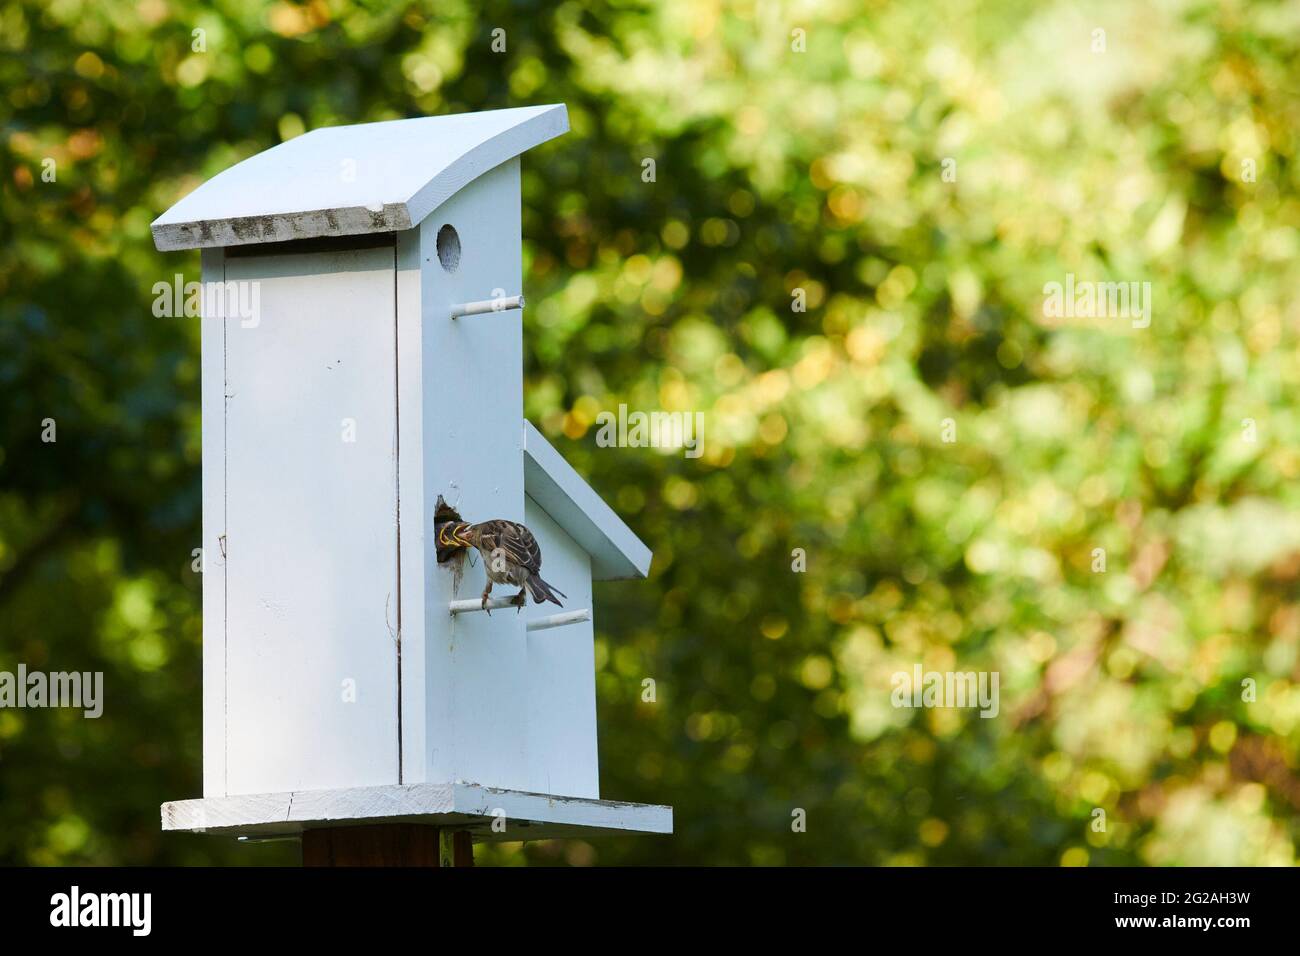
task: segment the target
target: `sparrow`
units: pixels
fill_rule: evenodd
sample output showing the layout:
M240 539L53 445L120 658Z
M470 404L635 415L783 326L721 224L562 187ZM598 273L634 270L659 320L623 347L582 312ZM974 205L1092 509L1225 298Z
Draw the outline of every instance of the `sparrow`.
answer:
M533 533L523 524L503 519L495 519L475 524L458 521L450 521L438 525L436 543L439 550L457 547L476 548L483 557L487 583L482 595L482 608L490 614L487 604L493 584L507 584L522 588L512 601L520 609L527 604L527 595L531 595L536 603L551 602L563 607L556 595L567 598L565 594L547 583L540 577L541 551Z

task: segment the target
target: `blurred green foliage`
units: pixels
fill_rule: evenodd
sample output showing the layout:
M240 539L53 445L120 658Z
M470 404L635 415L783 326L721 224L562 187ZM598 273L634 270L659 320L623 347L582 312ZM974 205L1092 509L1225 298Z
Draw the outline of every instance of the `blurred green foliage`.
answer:
M0 667L106 671L105 716L0 709L0 863L293 863L294 849L159 833L158 803L200 794L200 600L190 552L199 542L198 322L152 317L152 284L198 273L198 256L155 253L148 223L207 176L317 126L550 102L568 103L573 132L525 156L527 412L656 551L651 581L601 586L597 652L603 792L676 807L675 836L480 848L479 861L500 863L1291 864L1300 831L1300 481L1297 132L1300 127L1300 5L1283 2L908 2L487 2L0 0ZM595 447L595 416L618 406L705 412L705 456ZM1001 714L891 708L892 673L929 669L999 671ZM1077 278L1153 283L1153 322L1044 319L1043 285ZM57 444L40 441L44 419L57 421ZM807 811L807 833L791 832L794 809ZM644 678L656 680L657 702L641 702Z

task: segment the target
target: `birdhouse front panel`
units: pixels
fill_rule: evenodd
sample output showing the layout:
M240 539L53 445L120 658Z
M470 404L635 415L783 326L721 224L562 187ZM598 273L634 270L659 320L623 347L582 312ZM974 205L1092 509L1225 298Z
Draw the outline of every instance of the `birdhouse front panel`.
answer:
M459 581L433 559L432 519L439 496L476 518L523 521L522 419L522 317L518 307L452 319L454 305L501 299L521 293L522 283L519 163L512 159L486 172L444 203L420 226L418 256L421 377L419 454L423 465L415 484L404 485L404 498L420 496L422 525L409 531L425 544L418 559L424 567L422 617L404 615L403 690L414 688L413 702L425 708L404 731L404 781L464 780L501 788L523 788L527 780L526 735L527 660L522 618L510 611L452 617L446 608L456 597L481 594L484 583L482 566L467 558ZM404 325L398 330L404 349L418 346Z
M223 282L257 285L260 301L257 316L222 318L222 350L205 357L205 372L225 381L222 406L203 409L209 425L223 433L224 496L206 503L205 526L217 528L224 563L211 571L224 576L224 615L223 648L224 793L235 794L394 783L398 781L397 521L394 243L285 254L293 246L247 246L224 253Z
M596 799L599 795L593 621L589 618L560 627L526 632L528 697L527 704L527 750L530 791ZM546 580L564 593L565 609L593 609L591 563L587 552L531 497L525 497L525 521L541 547ZM529 621L543 620L562 610L549 603L529 605L526 614Z

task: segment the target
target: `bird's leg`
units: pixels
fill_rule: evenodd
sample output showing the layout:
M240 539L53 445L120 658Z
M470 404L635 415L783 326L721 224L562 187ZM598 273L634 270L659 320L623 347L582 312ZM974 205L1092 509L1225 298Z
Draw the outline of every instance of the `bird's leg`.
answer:
M490 611L487 606L493 582L489 579L482 594L482 608L490 617Z
M527 604L527 593L525 588L512 598L512 602L517 606L517 615Z

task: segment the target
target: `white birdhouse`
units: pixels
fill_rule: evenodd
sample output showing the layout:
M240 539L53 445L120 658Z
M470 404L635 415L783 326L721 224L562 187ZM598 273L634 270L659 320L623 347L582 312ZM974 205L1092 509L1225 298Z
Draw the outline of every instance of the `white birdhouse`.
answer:
M465 826L479 839L521 839L595 830L671 832L671 808L599 801L591 580L646 576L651 552L523 417L520 154L569 129L563 104L315 130L241 162L198 188L152 224L159 250L202 249L204 798L163 805L164 828L270 835L334 824L403 821ZM542 576L567 596L562 609L552 604L482 611L483 561L437 563L433 516L440 495L470 523L500 518L524 522L542 546Z

